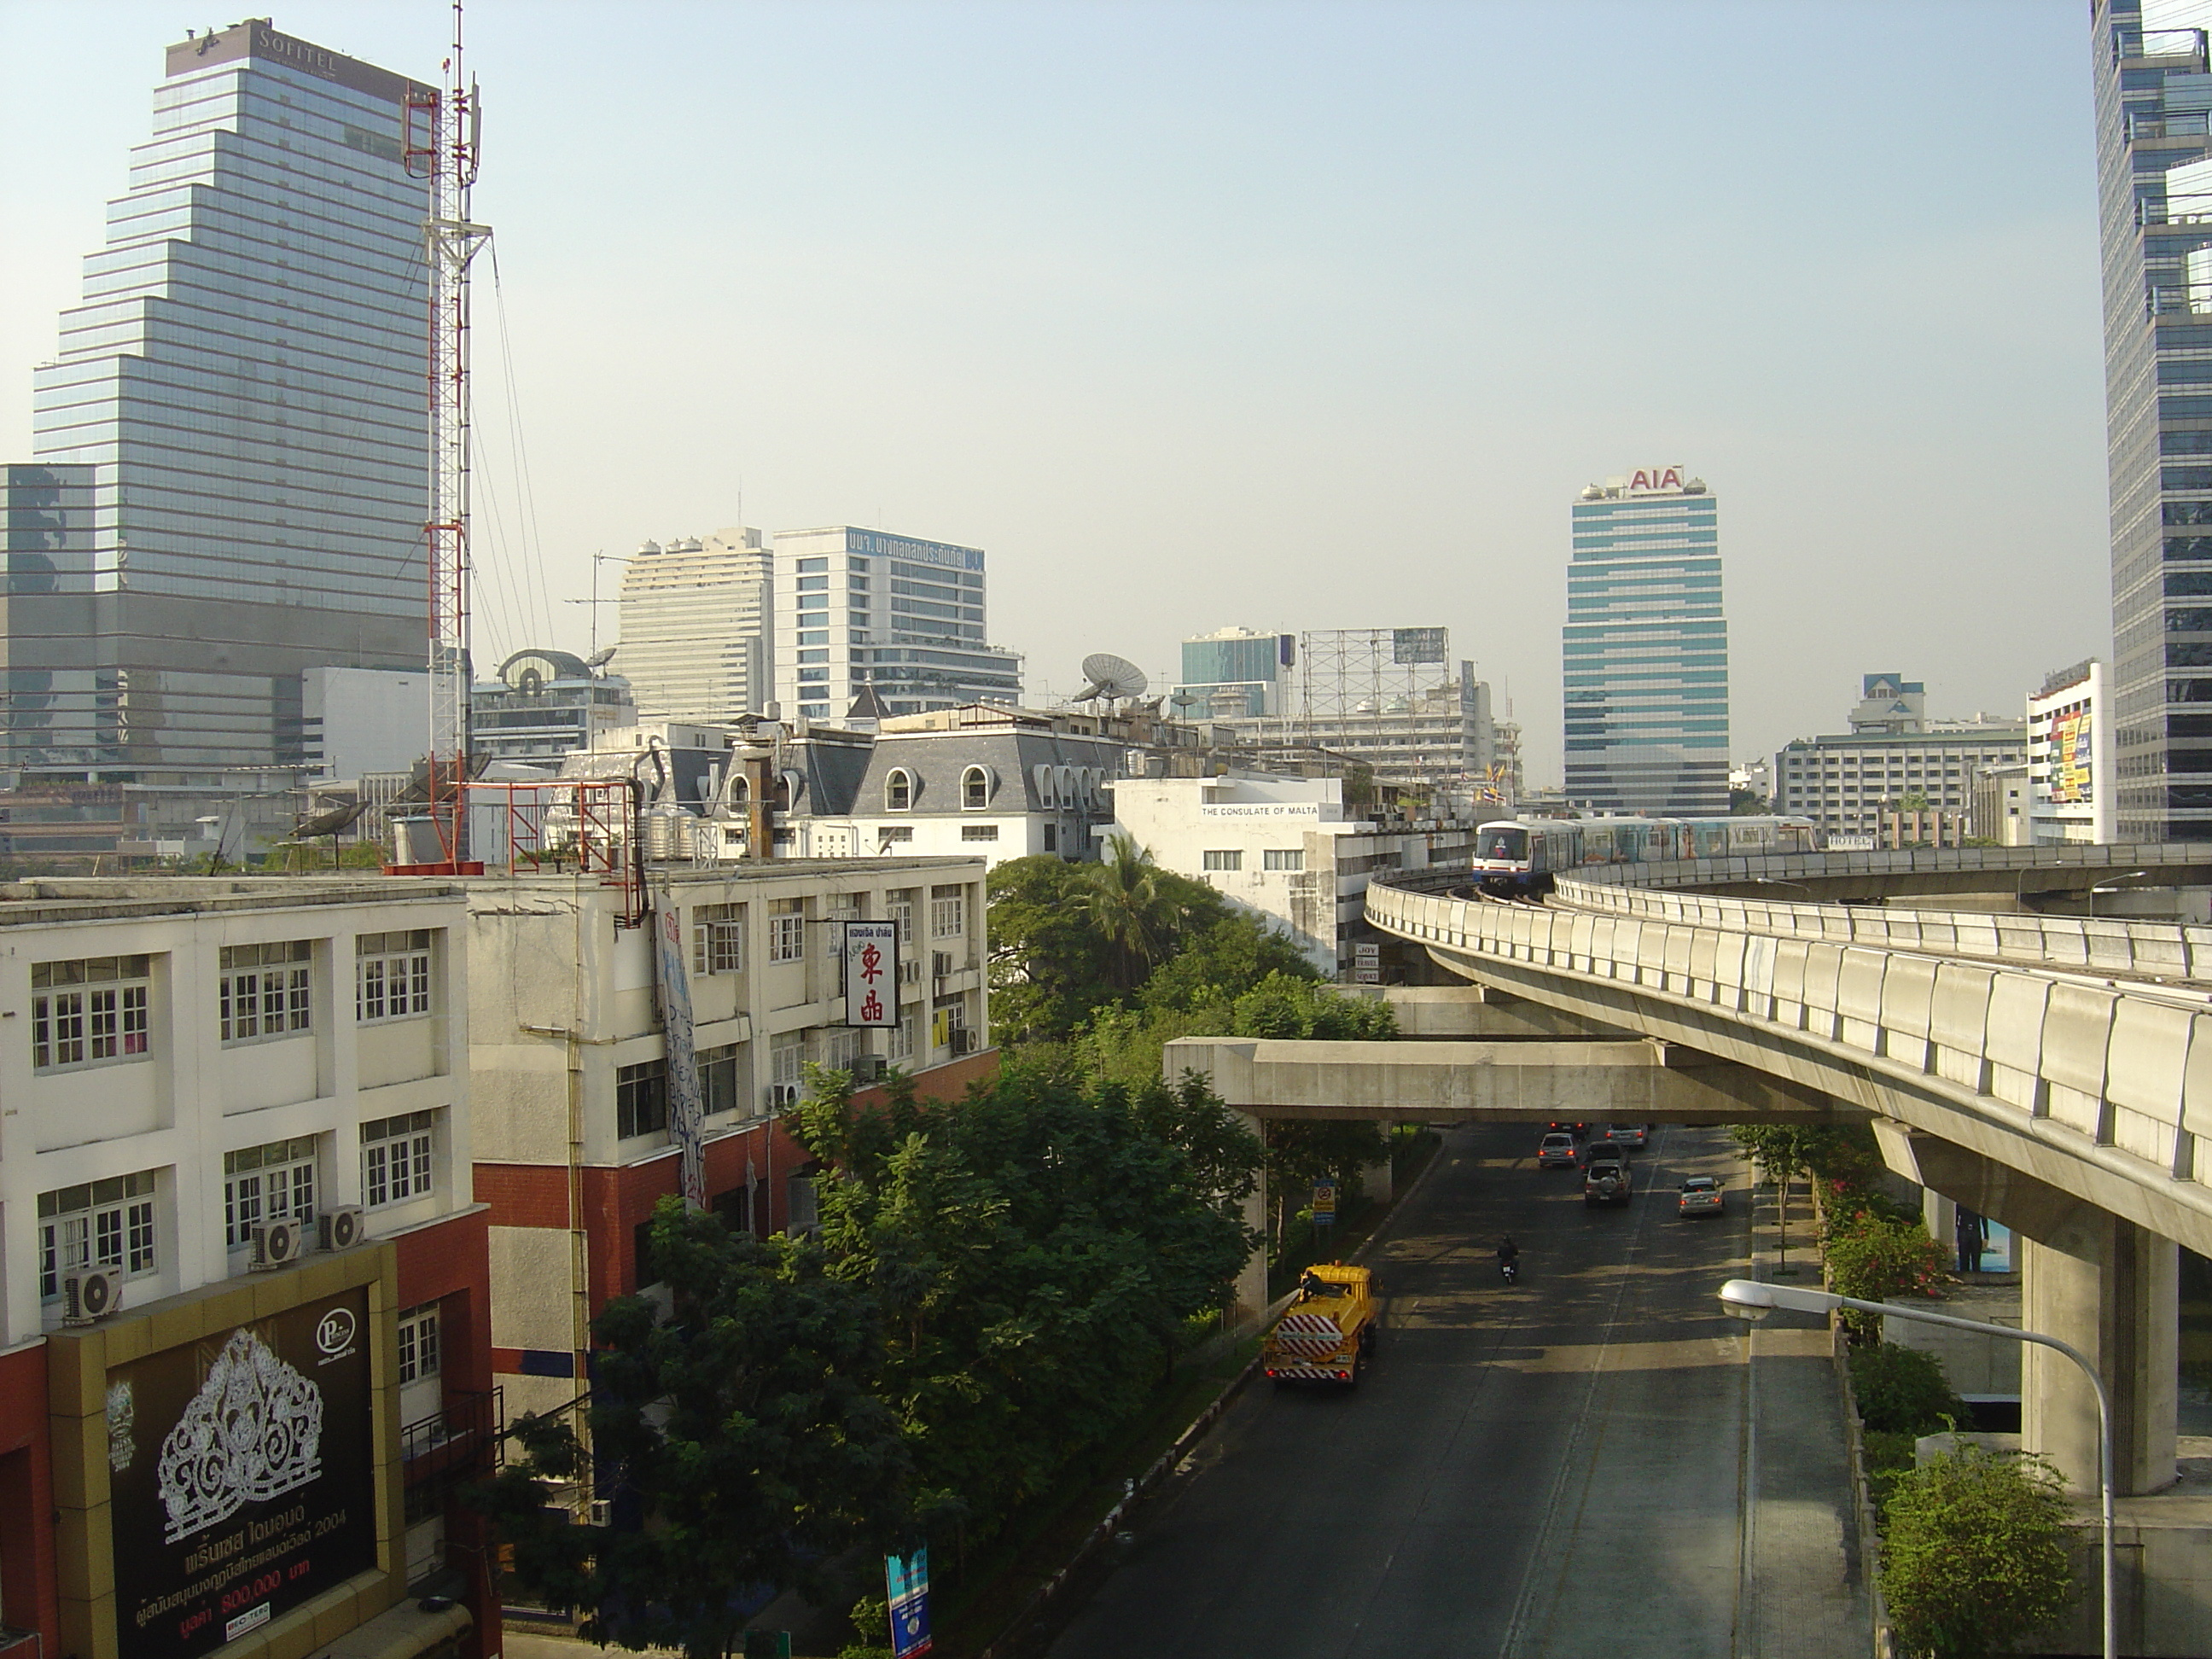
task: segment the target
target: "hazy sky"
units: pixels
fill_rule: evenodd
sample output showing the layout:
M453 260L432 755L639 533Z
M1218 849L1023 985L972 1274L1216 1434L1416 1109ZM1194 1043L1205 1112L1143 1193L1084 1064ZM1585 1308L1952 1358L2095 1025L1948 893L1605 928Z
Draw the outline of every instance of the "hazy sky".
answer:
M1932 711L2008 710L2046 670L2109 648L2110 621L2087 29L2081 0L1746 4L836 3L591 5L471 0L469 47L488 112L477 216L496 227L500 285L479 284L484 589L479 661L523 642L586 643L590 555L744 520L772 529L851 521L988 549L994 640L1026 653L1030 696L1075 690L1083 654L1110 649L1171 680L1179 637L1232 623L1267 630L1443 623L1524 724L1532 782L1557 781L1567 507L1585 482L1650 462L1687 465L1719 497L1738 757L1839 724L1865 670L1924 678ZM163 45L222 16L135 0L0 0L0 460L28 457L28 386L149 118ZM433 0L298 0L275 11L280 30L434 80L450 15ZM538 538L518 533L514 415L526 440Z

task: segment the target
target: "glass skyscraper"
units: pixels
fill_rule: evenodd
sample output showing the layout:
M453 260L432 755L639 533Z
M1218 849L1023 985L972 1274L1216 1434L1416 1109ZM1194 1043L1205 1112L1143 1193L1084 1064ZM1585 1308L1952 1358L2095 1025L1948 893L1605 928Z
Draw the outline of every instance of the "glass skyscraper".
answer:
M2206 27L2212 26L2212 4L2204 0L2096 0L2092 14L2106 325L2113 620L2113 833L2119 841L2212 840L2212 75L2208 75Z
M985 554L981 550L848 526L776 532L774 540L773 631L776 696L784 714L827 721L845 717L862 690L868 690L895 715L954 708L975 702L1018 704L1021 693L1021 656L987 644Z
M1585 489L1572 509L1572 548L1563 647L1565 787L1569 799L1615 811L1674 816L1726 814L1729 805L1727 652L1715 496L1678 466L1644 468Z
M82 303L63 315L58 357L34 371L34 460L58 477L90 477L84 532L20 548L11 507L5 624L9 714L6 766L17 775L125 779L157 770L282 765L303 757L302 674L331 666L422 671L426 653L426 183L407 175L405 100L415 82L288 36L255 20L169 47L150 142L133 151L128 192L108 204L106 245L86 260Z

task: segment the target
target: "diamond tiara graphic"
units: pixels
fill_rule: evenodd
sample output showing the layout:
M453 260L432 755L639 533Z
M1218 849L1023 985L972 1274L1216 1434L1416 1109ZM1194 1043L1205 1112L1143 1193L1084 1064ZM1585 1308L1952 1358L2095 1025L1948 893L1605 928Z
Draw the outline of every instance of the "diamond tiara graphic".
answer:
M250 1503L266 1501L317 1480L324 1403L320 1390L246 1328L233 1332L198 1391L162 1443L157 1486L168 1517L164 1541L177 1542L223 1519Z

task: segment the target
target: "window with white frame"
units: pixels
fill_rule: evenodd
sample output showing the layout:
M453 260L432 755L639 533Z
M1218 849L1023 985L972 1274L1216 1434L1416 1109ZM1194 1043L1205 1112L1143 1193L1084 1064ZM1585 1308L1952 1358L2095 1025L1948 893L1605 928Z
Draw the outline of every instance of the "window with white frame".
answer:
M428 1196L434 1188L434 1143L438 1111L428 1109L361 1123L363 1206L371 1208Z
M911 945L915 939L915 923L919 889L890 890L885 896L885 917L895 923L898 930L898 940L902 947Z
M962 840L968 842L996 842L1000 837L1000 826L995 823L963 824L962 829Z
M665 1131L668 1121L668 1091L665 1060L655 1060L617 1067L616 1098L618 1139L626 1139Z
M40 1295L46 1301L59 1297L65 1275L88 1267L116 1267L135 1279L157 1271L154 1171L143 1171L41 1194L37 1200L40 1258Z
M795 898L772 901L769 920L769 960L775 963L787 963L805 960L805 901Z
M312 995L312 942L296 941L222 947L220 954L219 1010L221 1039L225 1044L259 1041L303 1033L310 1030Z
M958 885L938 885L931 889L931 914L932 938L957 938L964 934L966 908L965 889Z
M1242 869L1242 849L1205 849L1202 854L1202 869L1206 872L1235 872Z
M694 970L696 975L734 974L743 971L744 907L735 902L693 907Z
M1269 871L1297 872L1304 869L1304 851L1300 848L1267 848L1263 852L1263 868Z
M903 811L912 809L915 793L914 783L911 775L902 769L893 769L888 775L884 786L885 811Z
M740 1104L738 1045L733 1044L699 1050L696 1058L701 1082L702 1114L708 1116L737 1109Z
M402 1387L438 1379L441 1370L441 1350L439 1303L430 1302L402 1311L398 1316L396 1350L398 1381Z
M805 1036L803 1033L786 1033L771 1038L771 1082L775 1085L796 1086L802 1082L805 1057Z
M432 1012L432 930L404 930L359 935L356 940L356 1018L363 1023L418 1017Z
M250 1244L254 1227L288 1218L309 1224L316 1214L317 1141L313 1135L274 1141L224 1154L224 1211L226 1246L235 1249Z
M851 1072L860 1056L866 1052L866 1032L860 1030L848 1028L833 1028L827 1032L823 1042L823 1064L830 1069Z
M990 793L990 776L982 767L969 767L963 775L963 807L969 811L982 810L988 805Z
M889 1030L887 1059L896 1062L911 1059L915 1050L917 1033L921 1018L919 1010L906 1012L896 1025Z
M32 1061L35 1070L55 1070L143 1058L149 1054L150 1036L150 957L142 954L34 963L32 967Z

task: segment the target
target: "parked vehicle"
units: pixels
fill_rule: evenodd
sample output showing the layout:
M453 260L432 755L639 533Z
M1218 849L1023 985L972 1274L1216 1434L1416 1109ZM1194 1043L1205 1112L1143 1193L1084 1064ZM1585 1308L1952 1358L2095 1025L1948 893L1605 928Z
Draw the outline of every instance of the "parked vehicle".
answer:
M1572 1136L1564 1132L1555 1131L1544 1135L1538 1149L1537 1162L1540 1168L1576 1168L1577 1164L1577 1151Z
M1724 1192L1718 1180L1712 1176L1692 1176L1681 1183L1678 1200L1678 1214L1684 1216L1722 1213L1725 1209Z
M1380 1312L1370 1269L1328 1263L1310 1267L1302 1278L1297 1297L1263 1341L1263 1369L1278 1387L1297 1382L1325 1382L1346 1389L1354 1388L1376 1344Z
M1631 1200L1632 1182L1626 1152L1598 1144L1584 1169L1583 1198L1586 1206L1626 1205Z

